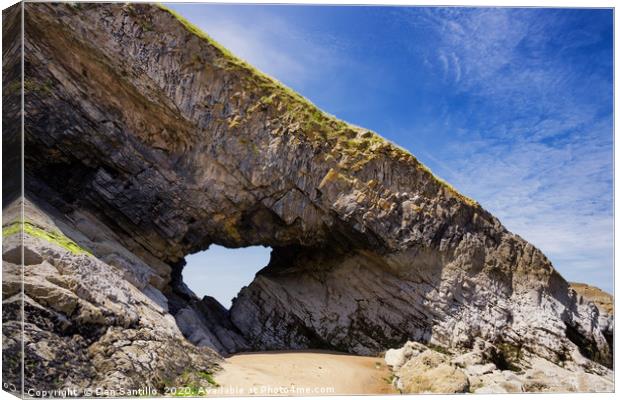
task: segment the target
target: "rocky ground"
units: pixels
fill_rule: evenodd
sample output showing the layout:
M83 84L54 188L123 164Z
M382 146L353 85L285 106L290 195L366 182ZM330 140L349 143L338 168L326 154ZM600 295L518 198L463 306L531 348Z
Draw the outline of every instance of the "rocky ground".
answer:
M32 395L41 390L70 390L79 395L87 394L89 390L116 391L126 389L154 388L162 394L166 387L191 385L212 386L205 376L217 371L221 358L216 352L208 348L199 349L187 341L180 331L173 316L167 312L164 297L156 288L140 286L137 280L112 262L108 263L97 258L88 250L66 236L65 231L93 250L96 246L72 228L69 222L50 209L42 209L27 200L24 209L24 255L22 267L19 243L19 202L14 203L3 212L3 382L19 384L21 372L20 348L23 340L24 352L24 390ZM21 310L24 306L24 331L21 335Z
M458 352L438 346L426 345L415 342L408 342L401 348L387 350L384 359L393 372L393 385L402 393L505 393L528 392L612 392L614 388L613 372L584 358L579 352L574 352L569 359L557 364L531 354L521 353L519 349L501 349L479 339L470 351Z
M156 5L109 3L26 3L24 100L26 213L24 217L25 291L21 298L19 256L20 224L5 192L3 231L7 245L3 248L5 284L3 289L6 380L19 381L21 303L25 303L26 383L53 389L74 386L128 387L208 384L223 355L250 350L324 349L373 356L412 340L441 347L457 354L473 351L480 340L495 347L498 361L522 354L531 366L543 361L578 377L607 379L613 360L613 316L571 288L541 251L509 231L482 206L435 177L417 158L371 131L344 123L321 111L299 95L241 61L179 16ZM274 248L269 263L238 296L228 311L211 298L199 299L183 284L184 257L215 244L235 248L261 244ZM6 46L3 74L6 121L20 121L21 60ZM19 7L3 15L4 40L21 32ZM462 382L462 370L441 367L454 375L455 388Z

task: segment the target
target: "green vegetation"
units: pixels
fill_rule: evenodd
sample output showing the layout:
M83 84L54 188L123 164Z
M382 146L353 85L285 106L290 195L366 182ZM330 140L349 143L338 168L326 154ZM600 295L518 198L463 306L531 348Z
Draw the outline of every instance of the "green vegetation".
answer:
M149 21L142 21L140 24L141 27L143 31L147 32L153 30L153 26L151 22Z
M420 167L421 168L429 173L437 182L448 190L451 194L467 204L471 206L478 207L479 203L469 197L464 195L459 192L451 185L447 182L433 174L431 170L428 167L421 163L419 163Z
M359 171L368 163L384 155L400 161L409 163L426 173L455 198L473 207L479 207L479 204L472 199L459 193L456 189L435 175L407 151L375 133L349 124L322 111L308 100L283 84L258 70L236 56L189 21L171 9L159 4L159 8L169 13L181 23L186 29L197 37L205 41L221 55L221 67L233 71L248 93L256 93L259 97L254 106L247 108L248 116L259 110L270 108L278 110L280 119L290 124L299 123L300 129L293 134L302 134L317 146L329 145L336 159L340 159L339 168L353 172ZM229 124L230 129L242 127L245 121L236 119Z
M428 348L439 353L447 355L451 355L451 353L449 350L442 346L430 343L426 345Z
M396 379L397 378L395 374L391 374L387 377L384 377L383 380L387 383L391 385L393 384Z
M206 396L206 391L201 387L193 385L189 385L182 388L179 388L174 394L175 397L193 397Z
M21 80L17 79L13 79L9 84L5 85L4 89L7 94L12 94L16 92L21 91Z
M220 386L214 379L211 373L204 371L200 371L186 370L179 376L174 385L167 385L169 386L173 386L177 389L172 394L176 397L194 397L205 396L208 394L207 389L214 386L216 388Z
M180 22L182 23L187 30L196 36L206 41L218 50L221 54L223 56L231 62L238 65L243 66L249 69L253 70L255 69L244 61L235 56L227 49L214 40L199 28L190 22L182 16L173 10L161 4L156 4L159 8L167 12L176 18Z
M196 373L200 378L204 379L212 385L216 387L217 387L221 386L216 382L211 374L205 371L199 371Z
M36 237L57 245L77 255L84 254L93 255L89 252L81 247L62 233L58 231L54 232L47 231L28 221L24 221L23 228L24 233L32 237ZM22 229L22 224L18 221L3 227L3 237L7 237L19 233Z
M48 79L42 83L32 79L26 78L24 81L24 92L35 92L50 95L54 86L54 82L50 79Z
M300 118L299 120L307 126L314 123L320 127L329 128L337 131L345 128L349 125L322 111L308 100L280 82L258 70L243 60L237 57L227 49L179 14L165 6L158 4L159 8L167 12L177 19L190 32L199 38L205 41L219 52L226 64L227 68L236 70L243 75L239 77L259 89L263 94L258 103L262 105L283 105L289 114Z
M223 221L223 226L224 230L229 238L237 242L241 242L241 236L236 226L236 221L232 219L228 220Z

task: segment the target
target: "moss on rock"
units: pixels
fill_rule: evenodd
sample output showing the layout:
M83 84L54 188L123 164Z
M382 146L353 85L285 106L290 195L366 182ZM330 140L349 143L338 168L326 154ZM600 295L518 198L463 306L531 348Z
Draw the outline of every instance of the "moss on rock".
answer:
M84 254L93 255L89 251L79 246L79 245L59 231L48 231L28 221L24 221L23 226L23 232L32 237L38 238L57 245L67 250L76 255ZM17 234L22 231L22 224L19 222L15 222L3 227L3 238Z

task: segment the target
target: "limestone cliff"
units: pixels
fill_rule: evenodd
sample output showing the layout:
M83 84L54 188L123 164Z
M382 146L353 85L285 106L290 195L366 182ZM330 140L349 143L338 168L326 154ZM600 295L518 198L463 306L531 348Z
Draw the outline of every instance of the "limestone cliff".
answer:
M602 327L597 306L579 298L538 249L507 230L481 206L438 179L412 155L370 131L350 125L324 113L303 98L238 59L181 18L166 9L146 4L25 4L25 189L31 211L47 223L31 223L42 231L58 230L85 253L50 252L39 236L30 247L47 266L32 273L56 290L69 290L75 304L86 301L99 318L83 320L94 326L83 333L81 314L65 309L52 311L41 292L26 292L27 300L37 312L31 326L43 337L63 338L54 346L80 349L83 362L71 368L87 382L137 385L158 375L159 383L181 373L181 357L170 346L187 346L194 370L209 370L219 357L201 352L181 338L181 332L196 345L226 353L250 349L327 348L362 354L378 353L412 340L458 349L472 347L475 338L559 363L575 359L582 368L604 368L587 359L610 366L611 323ZM200 300L181 282L185 255L208 248L212 243L232 247L264 244L273 248L270 262L226 311L209 299ZM72 323L71 336L51 322L55 317ZM147 346L150 359L136 357L136 347ZM55 379L59 369L35 372ZM179 361L166 372L162 359ZM102 378L118 367L115 379ZM73 284L64 283L59 277L68 274ZM31 218L26 211L24 227Z

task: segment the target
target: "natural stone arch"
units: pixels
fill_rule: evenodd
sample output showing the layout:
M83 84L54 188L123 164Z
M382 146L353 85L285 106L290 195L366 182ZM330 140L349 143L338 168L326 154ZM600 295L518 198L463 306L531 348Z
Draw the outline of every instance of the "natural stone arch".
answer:
M250 67L166 11L147 5L108 5L105 14L97 4L84 6L79 15L67 5L27 4L26 75L33 89L26 93L26 139L27 193L55 199L55 205L79 221L85 215L94 215L104 228L153 270L148 282L164 292L179 311L184 299L178 278L185 254L207 248L212 242L231 247L263 244L274 247L271 263L241 295L231 310L232 327L254 348L328 347L359 353L374 353L409 339L435 342L445 346L469 346L474 336L496 342L507 341L551 360L559 359L571 345L563 327L572 326L584 343L595 344L597 358L609 362L609 348L594 320L580 311L574 295L541 252L507 230L483 208L433 176L412 155L365 129L351 126L325 114L293 92ZM92 250L100 257L110 257L104 245ZM531 315L545 316L533 321Z

